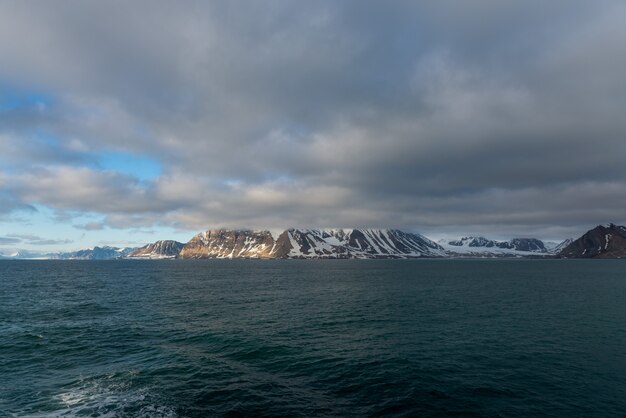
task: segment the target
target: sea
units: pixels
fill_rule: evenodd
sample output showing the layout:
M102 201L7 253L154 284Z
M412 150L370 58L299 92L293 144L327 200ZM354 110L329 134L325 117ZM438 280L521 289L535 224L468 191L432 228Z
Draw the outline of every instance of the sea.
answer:
M104 417L310 416L489 417L626 417L626 261L620 260L312 260L0 261L0 417Z

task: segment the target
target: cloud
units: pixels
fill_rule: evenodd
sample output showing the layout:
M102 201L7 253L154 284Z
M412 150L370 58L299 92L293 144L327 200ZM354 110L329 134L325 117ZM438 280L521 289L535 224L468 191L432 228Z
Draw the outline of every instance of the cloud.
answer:
M16 238L20 240L28 240L30 241L41 240L41 238L35 235L25 234L7 234L7 237Z
M56 245L61 245L73 243L73 240L62 240L48 239L40 237L35 235L23 234L8 234L4 237L0 237L0 245L12 245L16 244L39 245L43 246Z
M20 239L7 237L0 237L0 245L10 245L20 243L21 241Z
M34 213L38 211L33 205L27 204L22 202L13 195L8 191L8 187L2 187L2 177L0 174L0 219L4 219L8 215L16 212L29 213Z
M66 240L48 239L42 239L42 240L30 242L27 244L36 245L46 246L51 245L63 245L70 244L74 242L73 240L65 239Z
M103 230L105 228L105 224L101 222L89 222L85 224L80 224L74 225L75 228L84 230L89 231Z
M318 226L390 226L428 230L473 229L541 233L556 225L562 232L610 220L622 223L626 176L622 156L626 154L626 119L621 115L626 92L623 76L626 72L626 6L618 1L505 2L489 0L466 3L445 0L424 2L322 1L304 5L285 1L253 2L133 2L88 3L69 1L34 6L21 2L0 6L0 50L7 64L0 71L0 80L26 86L25 91L43 91L55 99L43 106L28 105L0 112L0 212L8 213L37 203L65 213L96 213L104 221L74 225L82 230L163 226L197 229L213 226L253 227ZM145 178L131 165L98 167L97 156L119 153L158 162L159 170Z

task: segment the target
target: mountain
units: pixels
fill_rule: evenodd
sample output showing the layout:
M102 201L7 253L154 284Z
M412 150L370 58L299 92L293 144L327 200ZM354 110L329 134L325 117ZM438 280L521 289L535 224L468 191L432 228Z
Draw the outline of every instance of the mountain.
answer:
M25 250L21 249L17 249L7 254L5 253L0 255L5 259L22 259L37 260L46 259L50 258L50 254L36 251Z
M428 257L441 257L446 254L439 245L424 236L393 229L362 229L342 230L290 229L282 233L289 238L290 250L281 258L405 258Z
M574 240L573 238L569 238L559 243L551 242L544 242L545 245L548 251L554 254L558 254L566 247L571 244Z
M441 240L437 243L419 234L405 232L394 229L304 229L290 228L276 235L267 230L256 231L220 229L208 230L198 234L185 244L171 240L161 240L139 248L98 247L71 252L47 253L25 250L14 250L10 253L0 253L0 259L55 259L102 260L128 258L133 259L167 259L178 258L189 259L226 258L293 259L340 259L467 257L491 258L496 257L545 257L558 256L564 258L626 258L626 227L608 224L598 226L576 240L569 239L560 243L543 241L532 238L516 238L506 241L493 240L480 236L469 236L454 240Z
M588 231L584 235L562 249L558 256L565 258L626 258L626 227L616 225L612 224L600 225Z
M201 233L193 237L183 248L180 253L180 257L189 259L202 258L275 258L271 256L275 243L270 231L230 230L221 229L219 230L209 230Z
M127 258L159 259L177 258L185 244L171 240L159 240L154 243L135 249L128 254Z
M15 250L9 254L0 254L0 259L5 259L38 260L46 260L50 259L55 260L71 260L75 259L84 260L103 260L123 258L132 251L135 249L133 248L106 247L97 247L70 252L57 252L53 253L24 250Z
M185 245L180 253L180 258L395 258L440 257L445 255L444 249L432 241L420 235L389 229L355 229L351 230L335 229L322 230L314 229L297 229L293 228L284 231L275 238L270 231L232 230L210 230L196 235Z
M532 256L549 256L557 254L560 249L566 242L548 245L539 239L531 238L515 238L508 241L501 241L493 240L480 236L476 237L465 237L455 240L450 241L442 240L438 242L446 251L448 255L452 256L479 257L509 257Z
M122 248L105 246L101 247L96 246L94 248L62 253L49 254L47 258L69 260L107 260L123 258L132 252L135 248Z

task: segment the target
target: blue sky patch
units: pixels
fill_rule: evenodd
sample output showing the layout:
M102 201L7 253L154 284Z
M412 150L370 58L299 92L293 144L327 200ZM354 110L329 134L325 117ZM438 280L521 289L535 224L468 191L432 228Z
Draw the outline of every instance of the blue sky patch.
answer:
M152 180L161 175L163 170L160 162L152 158L135 154L122 152L107 152L99 154L98 159L98 167L102 169L115 171L134 176L142 180Z
M6 111L23 108L29 108L42 106L47 107L51 106L53 103L53 96L45 92L33 91L29 91L3 85L0 85L0 111Z

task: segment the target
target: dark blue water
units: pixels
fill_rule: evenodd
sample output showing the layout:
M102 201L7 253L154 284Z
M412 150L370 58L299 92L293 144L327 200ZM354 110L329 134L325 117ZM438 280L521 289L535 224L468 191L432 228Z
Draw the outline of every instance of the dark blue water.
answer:
M239 261L10 261L0 262L0 416L287 416L495 416L512 417L543 416L626 416L626 264L622 261L524 260L308 261Z

